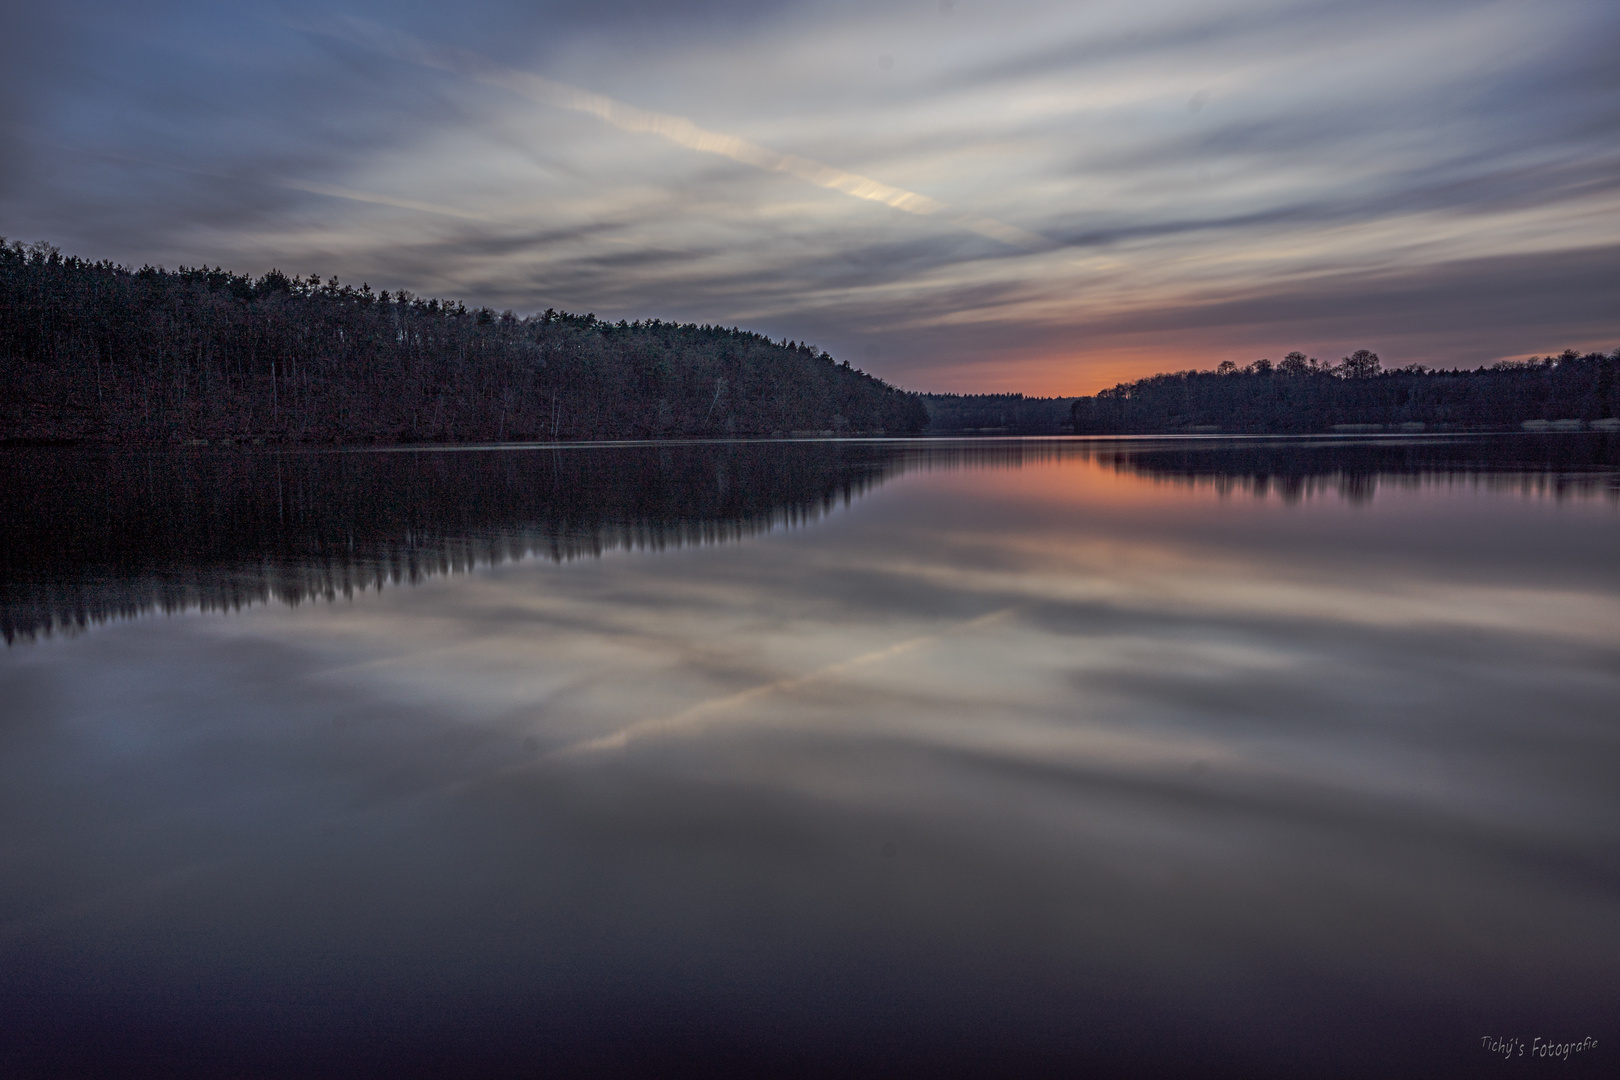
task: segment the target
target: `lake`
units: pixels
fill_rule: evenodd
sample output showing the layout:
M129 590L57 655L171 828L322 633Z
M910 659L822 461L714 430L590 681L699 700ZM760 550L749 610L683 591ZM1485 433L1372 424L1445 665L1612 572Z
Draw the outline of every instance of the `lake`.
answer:
M1061 1075L1212 1077L1614 1075L1620 1043L1620 437L1578 434L1463 438L872 440L304 452L117 453L61 449L0 450L0 996L0 1072L20 1076Z

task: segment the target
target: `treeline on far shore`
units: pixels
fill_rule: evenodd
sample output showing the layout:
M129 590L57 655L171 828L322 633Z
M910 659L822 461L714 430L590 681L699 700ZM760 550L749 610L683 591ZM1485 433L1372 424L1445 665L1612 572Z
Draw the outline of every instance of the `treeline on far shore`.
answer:
M1473 370L1433 370L1420 365L1385 370L1377 354L1361 349L1333 365L1291 351L1279 364L1263 359L1241 368L1229 360L1212 370L1166 373L1119 385L1073 402L1071 417L1075 434L1141 434L1191 432L1282 433L1385 431L1620 430L1620 348L1609 354L1566 351L1559 355L1502 363Z
M935 434L1027 435L1054 435L1069 431L1072 404L1077 399L1070 397L1041 398L1015 393L991 394L925 394L919 395L928 415L928 430Z
M927 424L927 412L919 400L808 345L717 326L648 321L613 323L553 310L529 318L442 301L272 272L256 279L215 268L139 269L63 256L52 246L0 240L0 442L169 443L414 443L916 432Z

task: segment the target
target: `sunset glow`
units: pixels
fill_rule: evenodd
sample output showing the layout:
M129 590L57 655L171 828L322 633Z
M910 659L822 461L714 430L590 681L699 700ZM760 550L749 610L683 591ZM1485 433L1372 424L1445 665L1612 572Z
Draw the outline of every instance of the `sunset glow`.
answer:
M1611 350L1620 340L1620 159L1612 62L1620 15L1600 2L1349 4L1307 0L1131 3L962 2L597 5L574 9L486 0L451 14L378 3L265 8L170 1L146 9L86 1L19 16L4 51L0 233L94 259L323 275L527 313L548 309L737 326L817 346L908 389L1079 395L1149 373L1304 352L1329 360L1368 347L1392 365L1468 366L1567 348Z

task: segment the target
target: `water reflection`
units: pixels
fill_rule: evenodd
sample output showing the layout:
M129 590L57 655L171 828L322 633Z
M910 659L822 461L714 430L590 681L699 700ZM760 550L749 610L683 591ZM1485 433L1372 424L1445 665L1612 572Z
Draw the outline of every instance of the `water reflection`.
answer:
M894 477L911 471L1008 468L1079 461L1180 485L1292 502L1323 495L1366 503L1382 485L1470 484L1558 497L1620 497L1620 441L1604 435L1461 438L1229 440L1205 439L929 440L725 443L287 454L125 454L93 451L19 450L0 452L0 513L12 525L0 535L0 634L7 642L153 611L226 610L272 599L292 604L530 557L563 561L616 549L653 549L742 539L779 526L804 523Z
M879 481L896 457L879 446L855 443L793 444L681 444L533 449L269 454L124 454L89 451L35 450L0 453L0 510L12 524L0 542L0 630L8 640L151 610L232 609L273 598L292 604L533 556L560 561L613 549L653 549L742 538L773 527L812 519Z
M1222 498L1178 442L890 444L785 451L742 497L711 466L747 449L700 449L693 501L612 494L619 508L554 536L648 520L646 508L741 499L755 516L678 512L695 526L841 502L808 526L725 543L526 559L352 600L117 624L0 653L0 1061L25 1075L1005 1075L1496 1076L1481 1036L1597 1041L1612 1056L1620 995L1620 514L1607 489L1578 483L1546 498L1447 477L1515 475L1513 463L1473 454L1451 471L1374 446L1324 454L1300 476L1359 475L1355 453L1375 455L1376 497ZM440 523L438 537L535 521L531 460L517 454L517 481L468 502L452 463L410 521ZM1262 447L1210 442L1233 476L1276 475ZM1525 474L1603 474L1603 448ZM648 450L617 489L661 489ZM1555 1066L1601 1075L1612 1057ZM469 505L510 506L510 516L472 516Z
M1194 486L1207 486L1223 494L1238 492L1262 498L1274 495L1288 502L1330 493L1359 504L1371 500L1383 484L1409 489L1435 485L1480 485L1497 490L1562 498L1601 496L1620 501L1620 440L1602 434L1574 440L1510 435L1485 438L1290 439L1191 441L1099 453L1099 460L1112 461L1114 468Z

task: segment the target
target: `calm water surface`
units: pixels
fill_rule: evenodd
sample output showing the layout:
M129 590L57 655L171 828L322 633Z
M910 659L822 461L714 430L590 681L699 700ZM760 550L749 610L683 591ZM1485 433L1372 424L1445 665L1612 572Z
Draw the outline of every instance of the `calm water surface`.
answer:
M1616 1075L1620 1050L1620 449L1606 436L1465 440L833 442L383 453L156 456L4 451L0 673L0 1071L8 1075L900 1075L1385 1076ZM1548 1061L1535 1041L1597 1045ZM1484 1039L1521 1040L1526 1054L1507 1058Z

